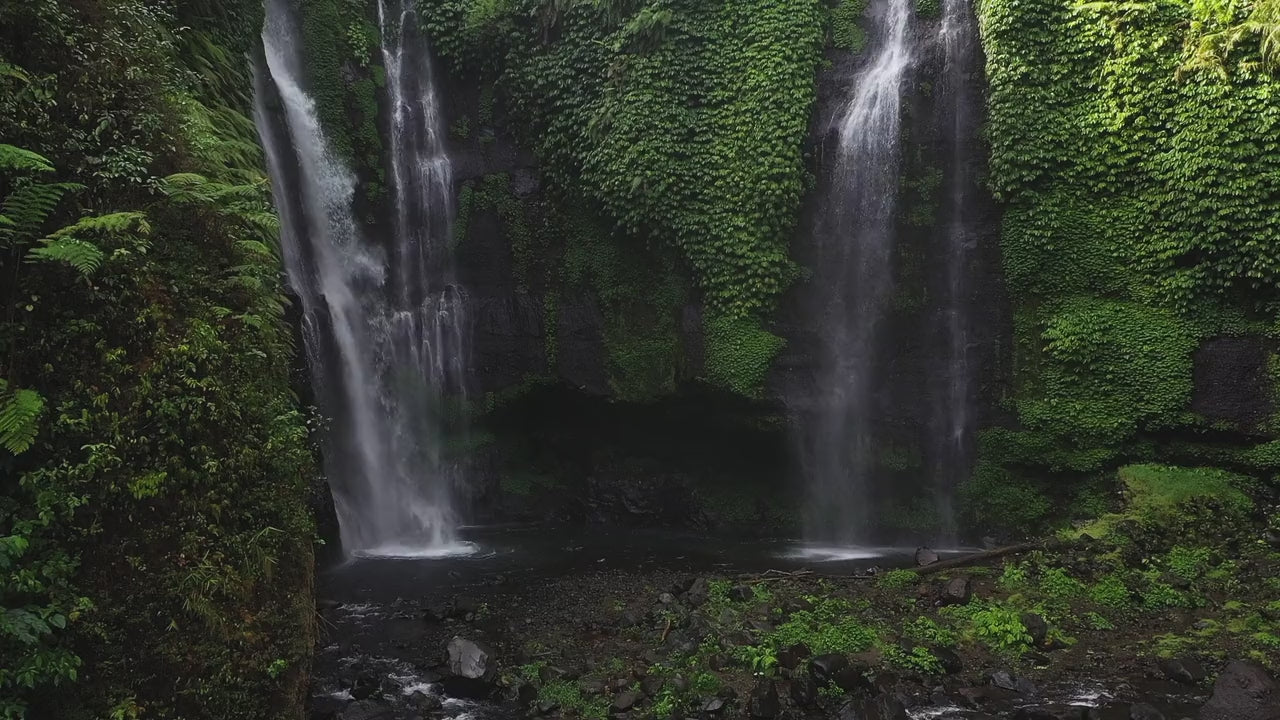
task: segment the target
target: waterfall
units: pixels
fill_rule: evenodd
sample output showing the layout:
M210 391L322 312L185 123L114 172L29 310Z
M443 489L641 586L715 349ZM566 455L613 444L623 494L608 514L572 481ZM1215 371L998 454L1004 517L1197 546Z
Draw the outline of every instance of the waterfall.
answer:
M944 60L942 103L938 111L945 144L948 150L942 246L945 253L946 281L938 331L945 340L945 368L937 374L942 385L935 394L934 451L935 504L943 541L955 541L956 528L952 500L955 488L968 475L971 419L970 317L968 277L969 248L974 241L973 220L970 216L971 185L975 174L966 162L976 132L974 94L968 78L974 67L976 29L969 0L942 0L943 17L938 32Z
M421 554L456 550L451 494L460 470L444 451L451 431L450 413L463 389L465 338L464 297L449 268L451 177L427 55L407 0L392 14L379 2L391 128L392 201L395 217L389 238L367 238L353 215L357 178L328 145L313 102L304 91L300 36L288 0L267 0L262 61L255 68L255 118L268 161L275 201L281 217L281 242L289 283L301 301L303 335L317 401L329 424L325 429L325 469L333 494L344 551L354 554Z
M879 379L876 367L878 338L892 288L892 265L896 201L898 190L902 93L912 56L910 29L912 16L911 0L884 0L876 10L871 57L852 83L851 97L838 114L832 131L836 142L829 207L817 260L819 290L823 294L820 320L825 346L818 378L820 391L813 417L803 429L802 449L811 492L806 531L811 539L848 543L863 540L871 516L868 504L869 476L874 470L871 428L873 392Z

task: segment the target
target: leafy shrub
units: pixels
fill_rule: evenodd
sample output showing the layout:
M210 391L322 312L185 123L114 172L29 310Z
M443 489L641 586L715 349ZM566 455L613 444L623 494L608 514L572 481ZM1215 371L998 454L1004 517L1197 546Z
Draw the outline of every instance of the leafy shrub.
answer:
M799 610L793 613L787 621L776 628L769 638L775 647L784 647L797 643L804 643L814 654L863 652L873 646L878 634L870 628L860 623L854 613L854 606L843 598L811 598L815 603L813 610Z

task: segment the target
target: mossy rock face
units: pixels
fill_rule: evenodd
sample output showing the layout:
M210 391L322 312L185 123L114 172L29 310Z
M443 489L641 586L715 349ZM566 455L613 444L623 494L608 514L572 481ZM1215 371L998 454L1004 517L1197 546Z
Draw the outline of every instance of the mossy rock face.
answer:
M1105 539L1122 534L1142 548L1165 548L1194 539L1227 539L1240 528L1248 526L1248 516L1255 504L1240 488L1248 483L1248 478L1213 468L1191 468L1143 464L1122 467L1117 473L1125 496L1124 511L1105 515L1074 533Z

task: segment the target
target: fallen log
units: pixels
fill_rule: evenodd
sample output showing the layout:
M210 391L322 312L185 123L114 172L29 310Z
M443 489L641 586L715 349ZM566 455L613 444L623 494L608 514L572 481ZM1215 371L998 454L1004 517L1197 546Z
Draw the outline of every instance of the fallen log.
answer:
M1008 555L1037 549L1043 546L1038 542L1027 542L979 552L963 556L940 561L913 569L919 575L927 575L945 571L955 568L968 566Z

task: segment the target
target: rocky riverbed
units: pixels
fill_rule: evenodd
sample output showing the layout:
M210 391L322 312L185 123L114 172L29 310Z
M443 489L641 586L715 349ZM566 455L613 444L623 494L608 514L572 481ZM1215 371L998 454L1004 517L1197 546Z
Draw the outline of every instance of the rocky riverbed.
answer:
M781 559L775 554L706 551L673 554L671 544L632 554L577 548L576 558L530 567L513 555L442 561L367 561L333 571L322 579L324 635L316 660L311 716L355 720L434 717L729 718L833 717L843 720L896 720L934 718L1057 720L1278 720L1280 695L1273 673L1280 650L1269 650L1280 616L1271 578L1280 576L1280 555L1260 545L1238 558L1149 556L1130 569L1111 543L1088 540L1043 546L940 572L915 567L910 555L898 554L834 564Z

